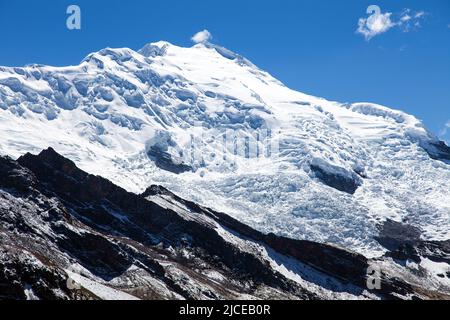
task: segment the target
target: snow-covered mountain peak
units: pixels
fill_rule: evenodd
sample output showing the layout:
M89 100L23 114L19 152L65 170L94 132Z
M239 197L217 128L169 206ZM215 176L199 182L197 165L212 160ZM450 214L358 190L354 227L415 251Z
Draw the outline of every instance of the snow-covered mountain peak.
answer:
M51 147L74 161L84 170L101 175L132 191L141 192L152 184L160 184L189 199L229 213L258 229L298 238L332 242L366 253L377 254L381 249L372 237L377 234L377 224L387 218L406 220L423 229L425 238L449 238L449 171L450 150L424 128L419 120L400 111L369 103L341 104L294 91L238 54L208 42L185 48L162 41L148 44L137 52L127 48L107 48L88 55L79 65L67 67L31 66L20 68L0 67L0 153L17 157L28 151L35 152Z

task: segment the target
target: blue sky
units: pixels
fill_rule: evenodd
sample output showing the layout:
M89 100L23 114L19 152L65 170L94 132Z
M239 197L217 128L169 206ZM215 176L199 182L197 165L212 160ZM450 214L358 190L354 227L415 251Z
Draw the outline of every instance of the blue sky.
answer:
M446 122L450 127L450 0L409 1L395 0L384 1L346 0L294 0L290 1L242 0L216 1L212 0L178 1L99 0L95 1L73 0L44 0L40 1L0 0L0 65L19 66L29 63L57 65L77 64L89 53L107 47L127 47L138 49L148 42L164 40L183 46L191 46L190 37L199 30L207 29L213 34L213 41L245 56L292 88L306 93L344 102L369 101L406 111L422 119L430 130L450 141L450 129L444 134ZM66 27L66 9L71 3L81 7L82 29L69 31ZM366 9L372 4L380 6L381 11L376 21L362 20L362 33L357 33L359 19L368 19Z

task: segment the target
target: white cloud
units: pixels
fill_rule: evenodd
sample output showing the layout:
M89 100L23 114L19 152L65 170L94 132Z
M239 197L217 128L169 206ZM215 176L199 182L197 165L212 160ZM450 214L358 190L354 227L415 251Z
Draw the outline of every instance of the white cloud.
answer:
M406 14L404 15L400 18L400 20L402 23L406 23L406 22L411 20L412 18L410 15Z
M396 25L392 22L391 17L392 13L388 12L382 14L379 6L371 6L367 9L367 13L372 15L367 18L361 18L359 19L357 32L363 35L368 41L375 36L386 32L390 29Z
M426 13L423 11L418 11L420 12L416 12L415 17L416 18L420 18L424 16L425 16Z
M404 32L408 32L415 28L421 27L421 21L427 14L423 11L419 11L415 12L410 9L405 9L399 14L394 14L391 12L382 13L381 7L374 5L368 7L367 12L370 16L366 18L359 18L357 33L362 34L366 39L368 41L376 36L386 32L395 27L399 28Z
M208 30L204 29L204 30L197 33L193 36L192 36L191 40L196 43L204 43L209 41L212 39L212 35L211 34Z
M419 11L415 12L410 9L404 9L402 13L400 14L400 18L398 22L397 23L398 27L404 32L408 32L415 28L420 28L421 26L421 20L425 18L427 14L423 11Z

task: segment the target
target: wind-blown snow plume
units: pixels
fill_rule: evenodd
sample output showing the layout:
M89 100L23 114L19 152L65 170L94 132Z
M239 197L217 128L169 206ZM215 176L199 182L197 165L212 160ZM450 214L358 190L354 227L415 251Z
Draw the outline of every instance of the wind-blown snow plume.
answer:
M204 43L209 41L212 39L212 35L211 34L208 30L205 29L201 31L192 36L191 40L196 43Z

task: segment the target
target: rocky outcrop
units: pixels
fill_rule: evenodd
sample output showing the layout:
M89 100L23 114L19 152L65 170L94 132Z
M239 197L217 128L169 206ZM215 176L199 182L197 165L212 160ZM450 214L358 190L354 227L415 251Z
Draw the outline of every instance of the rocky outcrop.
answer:
M179 174L185 172L192 171L192 167L183 163L177 163L172 159L171 155L166 152L164 152L155 147L147 148L147 155L149 159L153 161L158 168L174 173Z
M317 178L325 184L340 191L345 192L350 194L354 194L358 188L362 185L362 180L357 174L353 173L349 173L344 171L345 173L336 171L329 172L320 166L311 164L310 167L313 172Z
M398 261L412 261L418 263L425 258L437 263L444 263L450 266L450 240L444 241L426 241L421 239L421 229L408 225L408 224L396 222L388 219L380 228L380 235L376 238L378 242L389 250L386 255L395 259ZM450 278L450 267L449 271L438 275L443 278Z

